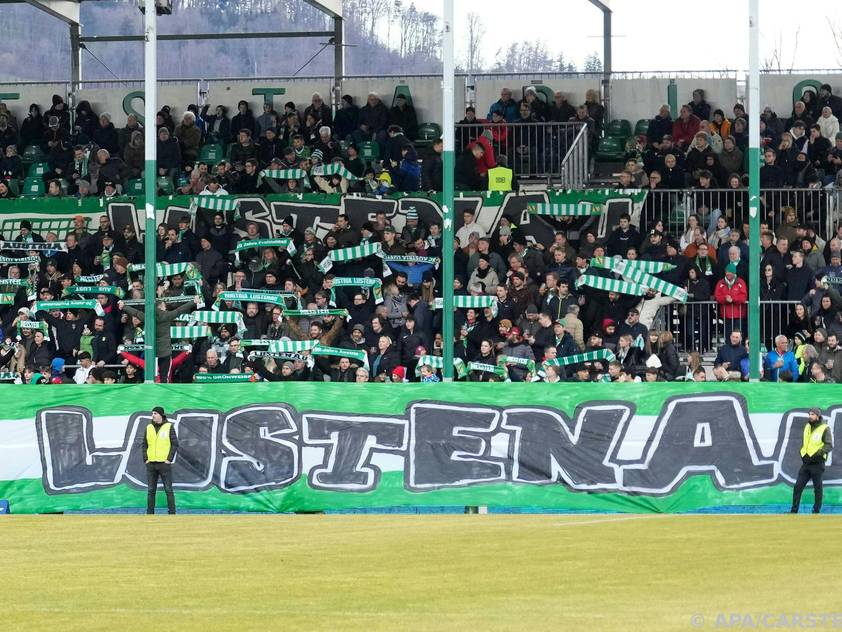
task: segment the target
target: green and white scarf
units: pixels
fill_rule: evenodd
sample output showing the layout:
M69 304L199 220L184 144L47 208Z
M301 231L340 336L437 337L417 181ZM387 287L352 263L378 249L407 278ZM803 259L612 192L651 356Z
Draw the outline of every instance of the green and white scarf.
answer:
M596 350L545 361L542 366L565 366L603 360L610 362L614 361L616 357L613 352L607 349Z
M162 297L154 299L156 302L173 303L180 303L191 302L195 299L197 295L177 295L179 296ZM122 301L125 305L136 306L145 305L145 299L126 299ZM198 307L204 307L204 303L203 301L198 304Z
M19 321L17 327L19 336L22 330L41 331L44 335L44 339L49 341L50 340L48 323L44 321Z
M92 286L84 286L74 285L67 288L63 291L63 296L67 296L72 294L87 295L97 295L102 294L115 296L121 299L124 295L124 291L121 287L109 285L105 286L96 285Z
M178 274L183 274L189 279L201 279L201 275L197 267L190 262L172 264L160 263L156 264L156 277L159 278L171 276ZM142 263L138 264L130 264L129 269L130 273L145 271L145 264Z
M574 217L598 215L602 213L602 205L589 202L579 202L577 203L538 203L528 204L527 208L530 213L538 215L545 215L561 217Z
M279 180L297 180L307 178L308 176L307 171L300 169L267 169L261 171L259 175L264 178Z
M9 305L14 304L16 297L16 293L0 293L0 305Z
M388 263L390 262L405 263L413 263L432 264L437 270L440 264L440 258L434 257L429 257L414 255L388 255L384 257L384 261Z
M644 264L657 262L641 262L625 260L614 260L614 271L630 281L637 283L646 288L652 289L685 303L687 299L687 293L685 289L665 281L654 276L649 272Z
M294 256L296 252L296 248L291 238L276 238L270 239L241 240L236 246L233 251L236 255L244 250L267 248L282 248L286 249L290 256Z
M33 308L33 313L40 311L44 311L70 309L93 309L98 316L105 316L103 308L97 300L56 300L54 301L36 301Z
M348 309L312 309L290 310L283 310L283 316L296 317L304 317L323 316L330 315L343 317L347 317L348 313Z
M240 342L240 346L243 348L260 347L268 347L272 341L268 339L242 339Z
M58 242L39 242L17 241L0 241L0 249L7 250L40 251L38 252L51 251L67 251L66 244Z
M10 371L0 371L0 381L16 381L20 375L18 373Z
M231 211L237 209L239 205L239 199L225 196L205 195L192 196L190 210L192 215L199 208L218 211Z
M367 369L369 368L367 353L363 350L358 350L335 347L325 346L318 344L311 349L312 356L328 356L349 358L355 360Z
M505 367L506 364L514 364L526 368L530 373L535 374L536 370L536 364L534 360L527 358L515 357L504 355L500 355L497 359L498 365Z
M256 382L261 380L258 375L247 373L221 374L202 373L196 373L194 376L194 383L220 383L243 382Z
M429 365L435 369L443 370L444 365L442 356L425 355L417 357L417 365L415 371L416 376L420 376L420 370L423 365ZM453 362L457 377L460 379L466 378L468 372L464 361L458 357L454 357Z
M647 289L641 285L620 280L593 275L582 275L577 280L575 285L578 288L585 286L591 287L595 289L623 294L642 296L646 294Z
M297 353L311 350L319 344L319 340L306 340L302 341L296 340L273 340L269 342L267 351L272 354Z
M478 371L492 373L504 379L508 380L508 374L504 366L503 367L491 364L476 362L468 362L468 371Z
M10 257L0 256L0 265L27 265L40 262L40 257L36 256L22 257Z
M316 176L328 177L338 175L350 181L355 181L362 180L346 169L347 168L341 163L337 162L332 162L329 164L316 166L312 168L311 175Z
M281 307L285 307L285 297L280 295L243 290L241 291L224 291L219 294L211 308L218 311L221 303L227 301L239 303L246 302L266 303L276 305Z
M233 311L198 310L188 314L186 320L189 322L196 322L210 324L236 324L239 336L246 330L242 313Z
M592 267L611 270L623 274L622 269L639 270L648 274L657 274L675 269L675 265L663 262L642 260L634 260L624 259L618 255L613 257L593 257L590 261L590 266Z
M330 302L331 305L335 305L335 296L334 287L359 287L368 289L372 291L376 304L383 303L382 282L380 279L372 277L335 277L332 284Z
M206 325L200 325L196 326L170 326L170 335L172 339L193 339L203 337L207 337L211 335L210 328Z
M468 308L479 309L490 308L493 316L496 316L498 312L498 300L496 296L480 295L482 296L460 295L453 296L453 307L459 309L470 309ZM433 305L433 309L442 309L444 304L443 298L435 298Z
M96 274L98 275L79 276L75 278L75 282L79 284L96 284L100 282L106 276L103 274Z
M332 250L328 252L326 257L319 263L318 267L323 273L327 273L333 266L334 263L340 263L365 258L371 256L379 256L382 260L385 256L380 241L374 243ZM391 275L391 271L384 261L383 266L383 275L387 276Z

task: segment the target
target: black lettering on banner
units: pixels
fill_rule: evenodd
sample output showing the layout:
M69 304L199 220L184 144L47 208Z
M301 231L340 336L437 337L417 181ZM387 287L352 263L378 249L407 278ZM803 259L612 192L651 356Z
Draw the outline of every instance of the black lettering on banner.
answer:
M409 408L410 433L409 462L405 470L405 487L413 492L450 487L460 487L506 480L505 464L508 459L504 456L493 456L491 452L491 440L498 428L501 415L499 411L491 408L465 405L423 402L412 404Z
M511 480L515 482L547 484L560 481L575 490L607 490L619 488L619 466L609 461L623 429L633 415L633 407L624 404L595 402L578 407L575 412L575 423L571 429L570 419L555 409L535 408L504 408L502 428L511 432L510 452L512 473Z
M307 228L313 228L321 239L332 228L336 221L340 212L339 206L334 205L297 202L271 202L271 219L275 230L279 230L285 217L292 215L295 222L295 228L298 233L302 233ZM273 232L269 233L275 236Z
M800 453L803 441L803 433L804 427L808 420L808 409L803 409L788 411L779 427L776 458L779 465L779 475L778 480L793 485L798 476L798 472L802 464L802 459ZM823 481L825 485L842 485L842 456L834 459L837 420L842 416L842 407L834 407L829 409L824 417L829 426L834 444L834 448L831 452L826 463Z
M704 472L709 472L716 487L721 490L750 488L772 483L776 476L776 465L773 459L763 459L759 444L748 416L744 399L733 394L722 393L673 397L668 399L644 447L642 459L637 464L624 462L621 490L656 495L667 494L675 490L686 478ZM697 433L698 424L709 426L709 435L702 443L697 440L708 432Z
M374 219L376 213L380 212L384 213L388 222L393 223L397 215L398 203L397 199L385 198L374 198L343 196L341 211L336 211L348 215L349 222L354 230L360 230L363 224ZM330 229L331 225L325 226L325 231ZM335 223L335 218L330 224Z
M402 458L407 449L408 421L399 418L367 417L315 413L304 415L302 419L302 434L304 444L308 446L324 446L324 455L321 462L310 470L308 480L310 487L318 489L361 492L374 490L378 485L381 477L381 469L372 464L372 457L378 453L399 453Z
M119 482L125 453L123 446L108 448L97 447L94 443L92 417L88 408L65 406L37 411L36 417L36 429L40 450L42 469L42 480L45 491L51 494L81 492L113 486Z
M237 493L283 488L294 482L300 475L300 450L298 440L298 429L294 412L290 407L282 404L256 404L231 410L226 416L222 428L222 442L223 456L220 469L219 486L222 491Z
M220 412L215 410L180 410L168 416L168 420L174 424L179 443L178 451L172 466L173 485L175 489L201 491L213 487L217 456ZM128 483L139 489L145 489L147 485L145 455L142 448L147 426L151 421L151 415L147 413L135 413L130 419L127 427L126 444L129 448L129 457L125 466L125 478Z

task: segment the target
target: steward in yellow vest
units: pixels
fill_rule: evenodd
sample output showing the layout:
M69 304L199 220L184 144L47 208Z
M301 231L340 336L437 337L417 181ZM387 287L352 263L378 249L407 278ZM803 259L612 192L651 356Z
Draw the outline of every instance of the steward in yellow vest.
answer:
M157 488L159 478L161 479L167 499L168 513L175 514L176 510L172 482L171 464L175 458L178 447L178 440L173 423L168 421L162 407L154 407L152 413L152 422L147 425L143 442L143 455L147 470L148 489L147 502L147 514L154 514Z
M508 192L516 189L516 183L513 170L508 167L508 162L505 155L501 155L497 157L497 166L488 170L487 176L488 178L488 191L496 191Z
M791 513L798 513L802 493L808 481L812 479L815 497L813 509L813 513L819 513L821 508L823 492L823 483L822 479L828 454L832 448L832 438L828 424L823 421L820 408L812 408L809 412L808 422L804 426L801 452L802 464L794 487Z

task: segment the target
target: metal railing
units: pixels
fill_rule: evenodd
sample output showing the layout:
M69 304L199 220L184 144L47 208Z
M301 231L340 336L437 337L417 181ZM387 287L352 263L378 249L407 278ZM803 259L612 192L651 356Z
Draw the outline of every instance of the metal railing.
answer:
M486 131L491 136L489 140L496 156L505 155L509 166L517 177L531 179L542 179L552 182L560 179L562 162L586 125L582 123L568 122L550 122L506 123L477 122L468 124L457 124L455 140L457 151L461 151Z
M589 137L587 125L582 125L566 154L562 160L560 178L560 186L567 189L584 189L590 175Z
M674 303L660 308L653 324L653 329L669 330L673 334L675 345L679 352L689 353L694 351L703 354L714 353L722 345L728 343L731 332L736 329L742 332L745 340L748 330L748 305L743 305L744 316L725 317L721 306L716 301L702 301L698 302ZM772 348L772 342L775 336L787 331L797 301L761 301L760 325L761 343L766 349Z
M666 230L673 234L681 234L686 230L688 216L698 214L703 228L707 229L719 214L724 214L729 220L730 225L742 229L743 222L748 222L748 189L657 189L648 193L640 214L640 229L647 229L660 219ZM788 188L784 189L762 189L761 194L761 220L773 233L784 221L782 208L791 207L795 209L798 223L803 226L812 226L820 235L833 235L842 207L842 196L836 189L808 188Z

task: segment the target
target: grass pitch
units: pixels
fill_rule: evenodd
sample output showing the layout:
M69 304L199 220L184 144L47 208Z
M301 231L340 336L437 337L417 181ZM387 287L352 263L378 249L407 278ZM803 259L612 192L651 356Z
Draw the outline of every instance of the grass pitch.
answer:
M7 630L391 630L669 630L714 629L718 613L784 614L827 611L842 590L840 520L837 516L490 515L122 516L11 516L0 519L2 546L0 628Z

